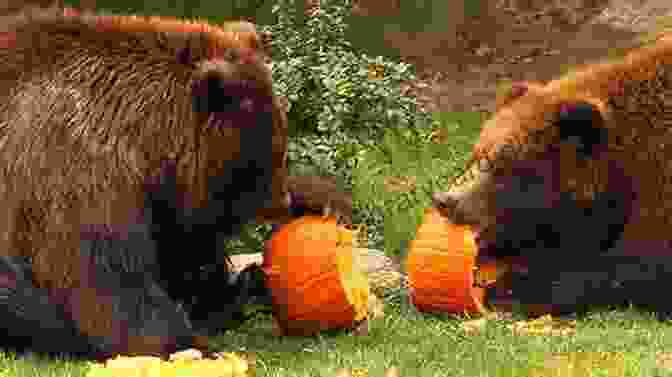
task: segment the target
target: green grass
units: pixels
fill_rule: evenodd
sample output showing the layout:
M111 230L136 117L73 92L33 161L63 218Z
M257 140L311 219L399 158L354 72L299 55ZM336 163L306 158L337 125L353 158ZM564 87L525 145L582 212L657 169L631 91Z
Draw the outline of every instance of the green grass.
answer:
M213 346L223 351L232 351L255 357L257 376L336 376L342 368L366 370L369 376L382 376L389 367L397 367L401 376L493 376L497 377L520 376L573 376L672 376L672 369L658 368L656 361L659 353L672 355L672 328L669 323L655 320L650 315L631 310L595 313L578 321L574 335L559 336L539 335L516 335L507 327L513 320L490 320L479 332L467 333L462 329L463 319L441 316L419 314L406 303L387 304L384 318L373 321L370 335L361 337L340 333L311 337L273 337L270 317L261 317L234 331L228 332L212 340ZM465 158L480 128L480 122L468 114L440 114L442 128L450 132L450 144L427 144L423 150L399 142L394 136L387 139L388 147L408 159L386 160L372 176L383 177L388 174L416 177L420 185L437 185L422 166L441 170L447 179L455 173ZM9 355L0 358L0 377L17 376L85 376L87 364L33 358L17 359ZM413 204L395 218L402 226L386 230L385 237L402 239L413 232L414 224L408 221L415 208L422 208L428 199L417 191L407 201ZM369 193L374 197L381 195L390 203L401 193ZM617 356L603 363L589 357L602 354ZM561 355L571 355L575 361L573 373Z
M392 131L386 136L378 149L366 152L354 173L353 191L356 200L382 208L384 215L384 239L382 245L375 245L392 254L404 255L408 243L414 234L423 212L430 204L431 193L446 189L450 181L464 166L472 146L480 131L482 116L477 113L439 113L435 115L439 125L434 131L447 139L442 143L435 143L430 140L416 139L407 140Z
M466 334L461 327L462 320L443 316L422 315L403 305L387 305L385 317L372 323L369 336L357 337L343 333L307 338L278 338L271 335L271 323L269 317L262 317L237 330L213 339L213 344L223 351L233 351L255 355L257 376L335 376L340 368L365 368L370 376L383 376L385 370L392 366L399 368L400 376L577 376L661 376L672 375L669 370L655 368L657 353L672 354L672 328L668 322L661 322L633 310L595 313L578 321L576 334L567 336L536 336L516 335L506 327L512 320L491 320L480 332ZM415 144L405 143L399 135L388 134L380 149L369 153L361 166L355 189L357 198L385 209L385 230L383 246L387 252L403 254L407 243L414 233L422 211L429 203L429 193L444 188L462 166L480 128L480 119L474 113L436 114L448 141L439 145L426 140ZM0 377L17 376L85 376L87 364L60 360L49 360L30 357L18 359L8 353L0 356ZM552 364L554 355L572 354L591 355L601 352L613 353L623 358L608 364L593 364L592 374L586 374L575 368L575 373L566 372L563 363ZM156 6L160 14L185 14L183 1L178 1L165 12L165 3L158 0L142 2L114 0L99 0L99 5L119 11L151 12ZM222 19L230 18L228 13L219 9L213 13L209 7L215 2L196 1L199 6L190 6L190 13L196 16L217 14ZM390 189L390 177L410 184L409 189Z
M387 367L396 366L403 376L531 376L532 372L543 367L549 360L549 355L580 351L585 353L596 352L611 352L624 356L622 364L615 364L610 376L654 376L655 352L669 350L672 345L672 328L645 315L632 310L598 313L578 321L575 335L559 337L523 335L515 335L507 326L513 320L495 320L488 322L481 332L465 333L461 327L461 320L444 316L422 315L404 305L386 307L386 316L374 324L368 337L358 337L345 334L314 338L274 338L270 336L269 320L260 320L251 327L222 336L218 341L231 348L255 352L257 360L258 376L334 376L340 368L363 368L369 371L369 376L382 376ZM613 374L619 367L625 370L623 374Z
M403 305L387 305L385 318L374 321L369 336L358 337L343 333L315 337L297 338L272 336L270 318L258 318L240 330L227 333L212 341L223 350L234 351L256 358L256 376L335 376L341 368L368 370L368 376L383 376L386 369L392 366L397 367L401 376L495 376L499 377L518 376L663 376L672 375L668 370L656 368L656 354L672 351L672 326L632 310L596 313L577 322L576 334L567 336L516 335L507 327L513 320L492 320L478 333L466 333L461 327L461 320L445 316L421 315ZM0 376L85 376L86 364L67 362L49 362L32 358L17 361L3 356L0 360ZM613 354L620 357L602 364L593 362L593 373L562 374L566 363L553 364L554 355L563 355L574 352L579 362L599 353ZM577 364L576 369L590 362Z

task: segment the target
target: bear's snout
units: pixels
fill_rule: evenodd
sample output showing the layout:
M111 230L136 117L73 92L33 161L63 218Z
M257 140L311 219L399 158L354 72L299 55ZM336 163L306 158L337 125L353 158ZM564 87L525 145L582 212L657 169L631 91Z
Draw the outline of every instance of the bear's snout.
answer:
M482 226L490 223L492 194L494 190L492 176L476 167L472 167L470 171L459 177L447 191L437 192L432 195L432 205L445 217L455 224L462 225L473 225Z
M449 192L440 192L432 194L432 203L434 207L442 211L450 211L454 210L457 206L458 200L452 196Z

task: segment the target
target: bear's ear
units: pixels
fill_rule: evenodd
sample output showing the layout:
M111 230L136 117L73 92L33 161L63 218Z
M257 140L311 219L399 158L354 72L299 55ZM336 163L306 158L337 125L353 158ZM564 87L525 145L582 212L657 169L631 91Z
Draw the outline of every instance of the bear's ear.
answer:
M559 135L562 143L569 143L575 145L577 153L579 158L584 159L592 158L594 154L596 146L608 144L608 134L603 113L597 105L586 101L577 101L575 102L566 102L561 104L554 125L559 128Z
M514 82L508 87L503 90L502 94L498 95L496 101L496 110L498 110L514 101L515 100L523 96L529 92L537 92L542 90L543 84L541 83L525 81L521 81L517 82Z

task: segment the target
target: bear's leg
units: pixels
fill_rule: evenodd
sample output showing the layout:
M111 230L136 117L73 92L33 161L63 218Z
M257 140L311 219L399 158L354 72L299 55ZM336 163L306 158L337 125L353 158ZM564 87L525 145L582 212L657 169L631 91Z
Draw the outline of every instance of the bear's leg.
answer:
M160 284L172 299L183 304L195 329L202 333L213 334L239 326L249 318L245 313L247 304L251 303L255 298L268 296L260 267L250 267L238 272L231 271L223 245L223 237L217 237L217 242L211 246L212 253L203 252L195 258L185 258L184 253L192 248L188 242L183 244L176 240L171 249L164 248L158 264ZM207 236L188 237L184 239L200 239L199 248L207 249ZM188 259L181 263L179 259ZM203 258L210 255L211 259Z
M129 355L149 355L165 357L174 352L188 348L198 348L197 342L185 313L153 280L150 274L127 272L110 272L90 264L82 275L83 279L82 284L56 293L70 315L75 321L80 331L97 340L97 344L108 357L118 354Z
M247 304L256 303L270 306L270 294L265 284L265 278L259 265L251 265L238 272L230 272L228 281L222 281L222 271L210 271L210 277L203 277L195 282L191 287L198 287L203 292L212 292L208 295L202 294L195 294L194 299L189 309L189 314L195 329L211 334L215 334L225 330L238 327L247 320L253 317L258 311L248 314L246 310ZM213 282L218 282L217 286L213 288Z
M79 331L91 339L102 351L99 357L110 357L118 354L127 355L149 355L165 357L174 352L189 348L197 348L207 352L207 343L204 338L195 335L184 311L154 280L155 250L144 225L136 229L129 229L122 234L113 232L109 229L82 231L79 258L70 261L72 283L60 289L53 281L48 280L51 298L64 307L66 312L76 324ZM33 264L36 277L50 276L44 259Z
M244 307L248 300L246 280L230 271L225 250L223 246L226 238L238 233L240 227L252 218L256 209L264 203L266 186L257 194L252 186L237 187L237 180L227 182L226 178L212 178L212 185L219 190L211 196L218 198L211 207L199 209L189 213L180 204L174 163L166 161L162 173L148 187L146 199L147 217L150 221L151 239L157 250L156 261L151 263L158 283L172 299L182 304L195 328L206 333L215 333L238 325L244 321ZM247 163L237 161L229 163L233 172ZM233 195L238 200L230 200ZM195 246L198 252L193 252Z
M67 316L62 307L54 303L50 298L47 290L35 287L32 281L29 263L18 257L0 256L0 347L15 351L30 351L51 355L68 355L72 357L92 357L100 351L84 336L77 329L74 322Z
M530 267L528 276L518 276L512 284L513 295L523 304L531 315L552 314L566 314L585 311L598 307L616 307L630 304L643 307L662 315L672 314L672 304L663 291L672 283L672 257L661 255L642 256L605 254L581 259L560 265L537 264Z

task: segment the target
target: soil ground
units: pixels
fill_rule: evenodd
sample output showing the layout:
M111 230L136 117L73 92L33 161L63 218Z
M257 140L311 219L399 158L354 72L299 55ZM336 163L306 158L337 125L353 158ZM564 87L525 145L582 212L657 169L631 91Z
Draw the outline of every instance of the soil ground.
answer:
M478 17L459 19L455 17L455 12L446 14L446 24L454 23L443 31L409 32L393 31L384 33L385 45L397 50L402 59L415 64L425 85L419 84L420 93L430 108L445 111L480 111L489 112L493 110L498 84L513 80L550 80L572 67L623 53L639 44L642 36L661 30L659 17L672 16L672 1L662 0L481 0L483 7ZM399 7L399 0L360 0L356 7L364 18L377 17L378 22Z

